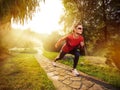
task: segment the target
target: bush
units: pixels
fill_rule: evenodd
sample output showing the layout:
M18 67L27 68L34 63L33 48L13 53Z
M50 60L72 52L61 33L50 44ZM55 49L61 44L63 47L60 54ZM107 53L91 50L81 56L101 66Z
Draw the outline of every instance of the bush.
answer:
M107 58L108 56L119 70L120 70L120 37L117 36L116 38L112 39L109 49L109 51L107 55Z

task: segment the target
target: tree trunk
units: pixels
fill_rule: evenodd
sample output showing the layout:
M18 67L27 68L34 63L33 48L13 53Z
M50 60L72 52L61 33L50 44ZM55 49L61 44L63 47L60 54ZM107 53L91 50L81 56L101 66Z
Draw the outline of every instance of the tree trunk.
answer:
M4 23L0 23L0 54L6 53L7 55L8 51L8 50L7 46L10 44L5 41L5 37L8 35L11 28L11 26L10 22L6 23L2 24Z
M104 25L103 29L105 41L109 40L108 39L108 35L107 26L107 24L106 11L106 9L105 0L102 0L103 6L103 20L105 25Z

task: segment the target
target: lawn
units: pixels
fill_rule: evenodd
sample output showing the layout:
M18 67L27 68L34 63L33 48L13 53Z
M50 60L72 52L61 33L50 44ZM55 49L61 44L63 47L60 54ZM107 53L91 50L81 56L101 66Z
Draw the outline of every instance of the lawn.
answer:
M12 56L9 58L0 62L0 90L55 90L55 88L51 80L49 80L46 74L42 68L40 66L36 60L33 54L27 54L22 53Z
M111 84L116 87L120 87L120 73L116 68L110 67L106 65L102 65L102 66L91 64L87 62L84 61L87 61L83 58L85 57L81 57L78 63L77 69L83 72L92 76L96 76L95 77L100 79L104 81L109 83L110 84ZM58 54L59 53L53 52L44 51L43 55L50 59L50 60L54 60L54 59ZM72 58L67 58L63 60L58 61L61 63L68 65L72 67L73 63L73 62ZM85 64L82 64L83 63Z

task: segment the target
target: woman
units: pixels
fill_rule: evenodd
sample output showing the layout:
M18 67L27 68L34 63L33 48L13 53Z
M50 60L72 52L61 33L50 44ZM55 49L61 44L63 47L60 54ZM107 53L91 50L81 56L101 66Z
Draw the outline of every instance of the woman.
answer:
M56 58L52 64L55 66L56 66L56 62L55 64L56 61L61 59L67 54L73 54L74 56L74 62L72 72L74 76L78 76L79 74L77 70L76 71L76 66L77 66L80 54L80 52L76 50L79 48L77 47L81 48L79 47L83 48L84 46L84 39L82 35L81 35L83 31L83 28L81 24L79 22L78 24L74 26L73 32L69 34L66 36L65 36L58 40L56 44L55 45L56 48L60 45L62 41L66 41L66 42L62 47L60 51L60 53L58 57Z

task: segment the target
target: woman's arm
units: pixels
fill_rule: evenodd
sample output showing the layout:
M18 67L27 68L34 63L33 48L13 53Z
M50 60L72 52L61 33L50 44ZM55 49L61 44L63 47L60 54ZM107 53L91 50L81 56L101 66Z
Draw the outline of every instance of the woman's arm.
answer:
M55 48L59 48L58 47L61 43L62 41L66 40L67 36L65 36L61 38L56 42L55 47Z

